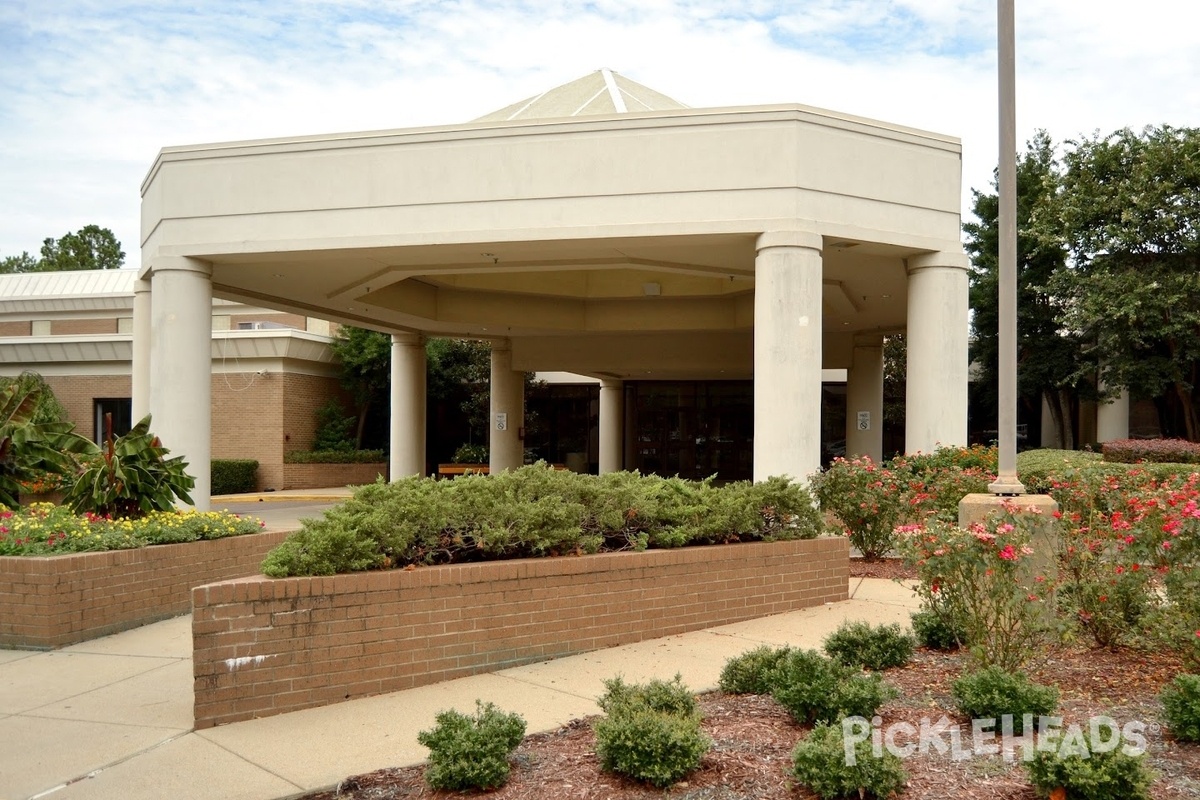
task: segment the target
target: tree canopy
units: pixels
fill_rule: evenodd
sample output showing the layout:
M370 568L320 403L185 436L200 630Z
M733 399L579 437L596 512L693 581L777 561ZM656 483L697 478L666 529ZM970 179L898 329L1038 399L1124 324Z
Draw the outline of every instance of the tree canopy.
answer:
M1147 127L1140 134L1127 129L1074 142L1064 155L1059 191L1046 205L1058 224L1039 226L1044 237L1065 247L1071 256L1069 269L1059 270L1052 285L1062 300L1064 325L1084 337L1098 362L1100 380L1111 390L1126 388L1136 397L1163 397L1189 441L1200 438L1194 394L1200 374L1200 128Z
M1059 158L1048 136L1039 132L1018 162L1018 390L1033 411L1038 394L1048 401L1068 447L1073 426L1069 415L1080 399L1110 397L1123 390L1158 403L1163 434L1200 438L1194 390L1200 377L1200 129L1160 126L1065 142ZM998 200L995 193L974 192L973 210L978 221L965 224L966 247L973 260L972 293L975 333L973 356L984 371L984 386L995 386L997 303Z
M40 251L40 258L35 258L26 251L19 255L0 258L0 274L39 272L114 269L123 267L125 255L119 242L111 230L94 225L88 225L75 232L70 232L57 239L45 238Z

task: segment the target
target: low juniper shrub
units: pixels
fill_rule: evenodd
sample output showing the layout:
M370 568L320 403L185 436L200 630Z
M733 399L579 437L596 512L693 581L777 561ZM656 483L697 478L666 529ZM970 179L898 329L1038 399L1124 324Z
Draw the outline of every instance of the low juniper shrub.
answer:
M966 633L963 627L927 608L911 614L911 624L914 635L921 646L938 651L954 651L966 643Z
M646 685L630 685L617 678L605 682L607 692L597 701L607 715L595 723L596 750L602 769L664 788L675 783L696 769L712 743L700 729L701 718L694 699L677 674L672 682L654 681Z
M914 636L902 630L899 624L874 626L865 622L850 622L842 625L825 640L824 649L827 654L843 665L874 670L881 670L904 665L911 659L916 643Z
M880 706L898 695L895 688L883 682L876 676L868 676L825 657L814 650L793 650L784 657L769 678L773 697L790 712L797 721L802 723L825 722L834 723L847 716L872 717Z
M772 688L770 678L772 673L790 652L790 648L774 648L764 645L728 660L722 670L719 680L719 686L722 691L731 694L770 694Z
M992 666L963 676L953 682L952 693L961 713L973 719L992 719L999 721L1006 715L1012 715L1014 733L1022 733L1024 729L1024 715L1031 715L1035 719L1040 716L1049 714L1057 707L1059 694L1057 689L1033 683L1024 673L1006 671L1000 667Z
M1164 718L1173 736L1180 741L1200 742L1200 675L1190 674L1178 675L1160 694L1160 700L1163 706Z
M460 791L472 789L491 789L504 785L510 772L509 758L525 735L526 723L518 714L502 712L491 703L484 704L477 700L476 713L472 717L453 710L438 713L434 729L418 732L418 742L430 750L429 764L425 772L425 780L432 788Z
M1045 749L1038 748L1032 759L1024 763L1030 779L1040 797L1058 797L1073 800L1149 800L1152 775L1143 761L1143 756L1126 753L1124 747L1115 747L1107 742L1094 742L1090 733L1084 733L1078 746L1065 740L1060 747Z
M852 749L854 757L849 759L841 724L829 725L822 723L816 726L807 737L798 744L792 754L792 776L823 800L874 798L884 799L901 790L908 780L898 756L884 749L880 757L873 754L870 738L856 742Z

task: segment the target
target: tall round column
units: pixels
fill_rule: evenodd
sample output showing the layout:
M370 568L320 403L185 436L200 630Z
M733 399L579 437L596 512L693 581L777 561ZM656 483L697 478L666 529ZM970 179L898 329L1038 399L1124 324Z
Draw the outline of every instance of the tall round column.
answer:
M910 453L934 451L938 446L964 446L967 442L968 328L969 324L967 258L962 252L940 252L908 259L908 286L906 430L905 450Z
M392 334L391 361L391 395L389 478L393 481L412 476L425 475L426 425L426 354L423 337L416 333Z
M494 473L508 469L518 469L524 462L523 432L524 420L524 373L512 370L512 356L511 343L506 340L501 342L493 342L491 351L489 435L489 471Z
M1129 438L1130 395L1127 388L1109 402L1097 404L1097 441L1101 443L1116 440ZM1101 382L1101 391L1105 388Z
M174 456L183 456L188 463L187 472L196 479L192 496L196 510L206 511L210 508L212 299L211 268L206 262L182 257L158 257L151 264L153 303L151 311L151 381L149 397L153 431Z
M599 473L603 474L622 470L623 465L623 446L625 435L624 412L624 383L620 380L601 380L599 399Z
M132 346L131 382L132 398L131 402L133 423L137 422L150 412L151 341L152 331L151 280L147 278L138 278L134 285Z
M755 270L754 325L754 431L753 476L757 482L779 474L803 481L820 469L821 430L820 425L822 345L822 237L816 233L801 231L766 232L758 237Z
M847 388L846 457L866 456L876 463L883 461L883 400L884 364L883 345L879 344L854 345L852 364L848 372Z

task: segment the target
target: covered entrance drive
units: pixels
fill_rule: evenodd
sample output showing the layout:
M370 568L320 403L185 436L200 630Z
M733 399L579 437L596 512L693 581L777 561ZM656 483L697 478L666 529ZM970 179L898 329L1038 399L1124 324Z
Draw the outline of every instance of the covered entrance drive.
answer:
M643 434L626 424L627 381L753 381L752 474L756 480L783 474L803 479L821 464L821 368L848 368L847 452L879 456L882 446L882 336L906 330L909 355L906 449L913 451L966 441L967 262L959 243L960 147L952 138L797 105L692 110L606 70L476 121L442 127L171 148L161 151L143 186L143 262L135 321L134 416L151 410L165 445L186 456L198 477L197 504L205 504L209 457L209 305L212 294L393 333L391 470L393 478L424 471L424 335L483 338L492 342L491 467L500 470L521 464L524 405L522 372L560 370L600 377L599 469L620 469ZM725 439L747 437L732 410L715 431L696 432L719 462Z

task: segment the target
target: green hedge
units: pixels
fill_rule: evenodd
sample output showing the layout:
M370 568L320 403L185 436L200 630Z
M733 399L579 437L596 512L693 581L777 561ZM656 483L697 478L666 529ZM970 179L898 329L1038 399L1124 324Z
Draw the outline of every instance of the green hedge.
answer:
M256 473L259 465L258 461L250 459L212 459L211 464L211 491L212 495L233 494L252 492L256 485Z
M759 483L739 482L717 487L710 481L691 481L625 472L593 476L552 469L542 463L494 475L469 475L450 480L412 477L391 484L381 481L358 489L350 500L327 511L323 519L302 521L302 528L269 554L262 569L269 576L317 575L420 564L450 563L746 541L812 538L822 531L822 521L806 488L780 477Z
M1017 455L1017 470L1019 478L1030 493L1050 493L1054 479L1064 479L1082 472L1092 476L1112 475L1123 476L1133 471L1144 472L1148 478L1160 481L1183 475L1187 475L1197 471L1197 465L1185 463L1116 463L1095 452L1039 449L1022 452Z
M326 450L324 451L292 451L284 454L284 462L291 464L336 464L359 463L378 463L386 461L382 450Z

